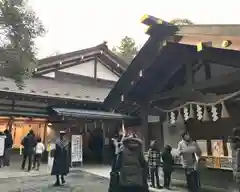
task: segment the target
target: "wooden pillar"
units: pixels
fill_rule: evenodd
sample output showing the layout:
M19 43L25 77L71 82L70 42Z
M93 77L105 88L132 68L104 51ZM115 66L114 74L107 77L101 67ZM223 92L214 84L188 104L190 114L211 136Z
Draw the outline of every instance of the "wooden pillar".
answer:
M147 103L145 103L140 105L140 111L141 123L140 128L143 141L143 150L145 153L148 149L149 145L149 141L148 124L148 115L147 110L148 112L148 107Z
M97 79L97 59L94 59L94 79Z

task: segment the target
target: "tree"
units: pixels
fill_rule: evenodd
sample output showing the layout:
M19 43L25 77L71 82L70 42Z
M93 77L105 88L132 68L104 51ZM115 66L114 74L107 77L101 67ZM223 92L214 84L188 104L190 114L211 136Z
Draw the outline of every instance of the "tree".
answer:
M121 40L121 41L119 46L115 47L113 47L112 51L116 53L117 55L128 58L132 58L137 54L138 50L135 40L133 38L126 36Z
M178 25L193 25L194 24L191 20L187 19L183 19L177 18L176 19L172 19L170 22L171 24Z
M21 88L24 84L24 79L31 76L32 72L35 68L37 63L36 54L36 49L34 39L45 34L45 30L42 23L36 15L34 11L27 6L27 0L0 0L0 5L1 27L1 40L0 51L5 54L4 60L6 61L2 66L2 73L6 76L14 79L18 87Z

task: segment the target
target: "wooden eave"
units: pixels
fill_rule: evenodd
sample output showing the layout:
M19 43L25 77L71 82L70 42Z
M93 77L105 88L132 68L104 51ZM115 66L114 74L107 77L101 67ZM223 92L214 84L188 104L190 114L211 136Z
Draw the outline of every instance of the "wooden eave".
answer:
M119 103L122 94L126 95L131 91L132 87L132 83L135 83L134 84L138 82L140 78L139 75L139 71L144 71L154 60L160 49L162 45L159 38L153 37L149 37L149 38L137 55L136 55L127 69L121 76L121 78L117 81L115 85L104 101L104 105L106 109L111 110L111 108L115 108Z
M196 45L200 42L211 42L211 46L217 48L221 48L235 50L240 50L240 25L236 24L222 25L215 25L217 24L211 25L189 25L175 26L165 21L155 17L149 15L143 17L142 23L148 26L146 33L150 35L162 35L162 31L167 28L172 28L175 32L172 38L167 38L172 41L181 43L185 44ZM228 41L232 43L227 47L223 47L222 45L224 41ZM167 36L169 37L172 35L170 34Z

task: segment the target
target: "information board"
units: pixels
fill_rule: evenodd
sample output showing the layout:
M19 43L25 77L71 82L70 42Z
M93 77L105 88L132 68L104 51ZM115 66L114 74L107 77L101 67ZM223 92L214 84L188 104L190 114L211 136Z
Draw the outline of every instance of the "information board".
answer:
M4 155L5 143L5 138L7 137L3 136L0 136L0 156L3 156Z
M72 135L71 150L71 159L73 163L76 162L82 162L83 160L83 154L82 139L82 135Z

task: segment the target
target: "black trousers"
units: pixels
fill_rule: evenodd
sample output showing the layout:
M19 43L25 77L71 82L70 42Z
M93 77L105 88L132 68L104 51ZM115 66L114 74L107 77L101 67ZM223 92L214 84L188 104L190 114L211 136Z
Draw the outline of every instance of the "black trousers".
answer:
M150 168L150 173L151 183L154 188L155 184L155 178L156 180L157 187L160 187L159 174L159 168L157 167L153 167L155 168Z
M22 164L21 168L24 169L25 167L26 161L28 158L28 171L30 171L32 166L32 154L24 154L23 157Z
M200 185L199 187L199 185L200 181L198 177L197 171L193 169L185 169L185 174L187 182L187 187L190 192L198 192L199 190Z
M167 170L163 170L164 174L164 187L169 187L171 182L171 176L172 172Z

